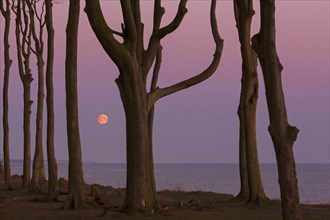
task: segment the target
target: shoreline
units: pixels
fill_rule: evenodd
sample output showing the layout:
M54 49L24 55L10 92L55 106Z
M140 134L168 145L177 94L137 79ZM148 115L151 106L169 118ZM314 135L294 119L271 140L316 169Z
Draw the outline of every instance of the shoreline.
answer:
M43 183L42 193L36 193L21 188L21 176L17 175L13 175L12 180L14 191L5 191L3 183L0 183L0 215L1 219L10 219L14 220L29 219L77 219L81 220L84 219L146 219L145 217L128 216L119 212L118 209L123 202L125 194L125 188L114 188L110 186L104 186L97 184L84 184L84 191L89 205L88 209L80 209L76 211L61 209L66 198L68 181L63 178L59 178L59 185L60 195L52 202L44 202L47 190L47 182ZM171 216L156 215L147 217L147 219L185 219L189 220L206 219L235 219L239 220L252 219L281 219L281 204L279 200L271 200L262 206L252 205L244 205L242 202L233 200L234 195L202 191L186 191L179 188L170 190L162 190L157 192L157 198L159 207ZM301 204L304 219L311 220L315 219L328 220L330 217L330 204Z

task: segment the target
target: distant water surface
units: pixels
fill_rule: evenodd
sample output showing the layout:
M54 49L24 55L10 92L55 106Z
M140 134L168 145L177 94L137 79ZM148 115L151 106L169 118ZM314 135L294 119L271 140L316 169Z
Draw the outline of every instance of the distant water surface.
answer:
M194 191L198 190L232 194L235 195L239 192L240 185L239 172L239 168L238 164L155 164L155 173L157 190L170 189L181 189L187 191ZM297 164L297 169L300 198L301 203L308 204L330 204L330 171L329 164ZM83 167L85 182L90 183L97 183L103 185L110 185L114 187L125 187L126 177L126 164L85 163L83 163ZM261 164L261 171L264 188L268 197L275 199L280 199L280 192L278 183L277 170L276 164ZM58 169L59 177L63 177L67 179L67 170L68 166L67 162L58 163ZM22 162L12 162L12 173L22 174Z

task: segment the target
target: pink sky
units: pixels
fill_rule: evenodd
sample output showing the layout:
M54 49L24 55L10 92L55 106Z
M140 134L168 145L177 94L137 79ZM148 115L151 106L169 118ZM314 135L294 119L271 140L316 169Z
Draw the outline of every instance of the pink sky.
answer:
M233 14L231 1L218 1L218 22L220 33L225 42L222 60L218 70L212 78L197 86L164 99L157 103L154 136L155 162L210 162L219 163L238 162L238 119L236 113L240 90L241 64L238 39ZM301 130L294 148L297 162L329 162L329 1L277 1L277 40L278 52L284 68L283 80L289 117L289 121ZM81 135L84 159L105 162L125 162L125 119L117 87L114 81L118 74L118 70L104 52L91 30L83 10L81 16L79 43L79 94ZM178 31L163 40L164 54L159 86L166 86L197 73L205 68L211 60L214 49L209 23L209 1L188 1L188 13ZM67 149L65 119L64 63L65 45L65 30L68 2L54 5L56 40L55 82L56 120L56 148L57 159L67 159ZM13 34L12 37L11 55L14 60L10 82L10 110L11 152L12 158L22 158L23 135L22 124L22 86L18 76ZM258 138L260 162L269 163L275 162L273 146L267 130L268 122L262 75L259 70L260 90L258 112ZM119 28L121 18L119 4L113 1L104 1L104 11L113 28ZM143 11L147 15L143 17L146 27L146 33L150 33L152 1L142 1ZM170 1L165 4L166 10L163 26L174 16L178 1ZM109 117L109 124L100 127L96 121L97 115L105 112ZM258 5L255 0L256 14L254 18L253 34L258 31L259 20ZM32 145L34 149L34 140L35 104L33 104L32 120ZM33 98L36 102L36 78L34 82ZM1 57L1 86L3 77L3 62ZM3 23L1 19L1 40L3 36ZM82 0L82 10L85 5Z

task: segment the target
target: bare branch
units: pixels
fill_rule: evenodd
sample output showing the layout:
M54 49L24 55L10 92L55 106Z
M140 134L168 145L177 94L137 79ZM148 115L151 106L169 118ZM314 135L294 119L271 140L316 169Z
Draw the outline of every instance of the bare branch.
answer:
M137 36L137 32L133 10L131 3L131 1L125 0L120 0L122 9L124 22L125 26L125 31L124 33L127 38L124 38L124 41L128 41L127 40L130 42L129 45L131 47L132 51L135 51L136 42Z
M215 11L216 7L216 0L212 0L211 7L210 18L213 38L216 45L216 47L213 59L211 63L204 71L197 75L193 77L168 87L162 88L157 88L152 92L148 96L148 110L150 110L156 101L163 97L167 96L174 93L190 87L199 83L200 83L210 77L216 70L220 62L221 57L223 48L223 41L220 36L218 31L216 15Z
M134 14L134 20L137 28L138 28L141 22L141 15L140 4L140 0L134 0L132 6L133 16Z
M159 30L159 37L160 39L173 32L179 27L185 15L188 11L186 7L186 4L187 0L180 0L177 13L175 17L171 23L164 27Z
M43 2L41 14L40 12L40 20L41 22L42 18L44 18L45 8L45 2Z
M154 68L151 84L150 88L150 92L154 91L156 88L158 80L158 78L161 66L162 60L162 47L160 44L157 51L156 58Z
M0 10L3 16L4 16L4 18L6 13L4 9L3 2L4 0L0 0Z
M121 32L116 31L112 29L110 29L113 33L114 34L119 36L123 38L124 36L125 35Z
M123 66L123 58L125 55L126 51L125 47L114 38L114 33L111 29L107 24L102 13L99 0L86 0L86 4L85 11L87 15L92 28L96 36L100 42L105 51L118 66Z
M239 30L240 29L239 26L239 17L240 19L239 14L240 16L238 4L237 0L233 0L234 6L234 13L236 22L236 26Z
M161 5L161 0L155 0L154 6L153 23L153 34L157 34L155 33L159 30L161 23L162 18L165 12L165 7L164 9Z
M15 30L16 40L17 55L18 61L18 66L20 78L23 82L24 78L24 71L23 67L22 54L21 52L22 48L20 40L21 37L20 36L21 32L20 31L21 15L21 7L20 0L17 4L17 9L15 13L16 15L16 20L15 18L16 26ZM14 8L14 0L12 1L13 3L12 8Z
M144 74L147 75L154 61L160 41L163 38L167 35L173 32L178 28L187 12L186 4L187 0L180 0L180 1L176 15L170 24L162 28L160 28L161 21L162 17L165 12L165 9L161 7L161 0L155 0L154 11L154 24L152 36L151 36L148 47L144 54L143 62Z
M144 31L144 24L142 23L141 14L140 4L140 0L135 0L131 2L132 6L134 18L136 30L136 40L135 38L136 43L135 47L138 60L139 64L143 62L144 44L144 35L143 37Z
M15 6L15 0L12 0L12 8L11 6L12 10L17 17L17 8L16 10L17 6Z

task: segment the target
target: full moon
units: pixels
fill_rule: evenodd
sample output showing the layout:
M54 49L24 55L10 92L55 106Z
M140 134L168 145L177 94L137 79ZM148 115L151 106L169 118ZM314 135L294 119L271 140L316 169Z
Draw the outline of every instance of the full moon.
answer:
M100 114L97 119L97 122L101 125L105 125L108 121L108 116L105 114Z

